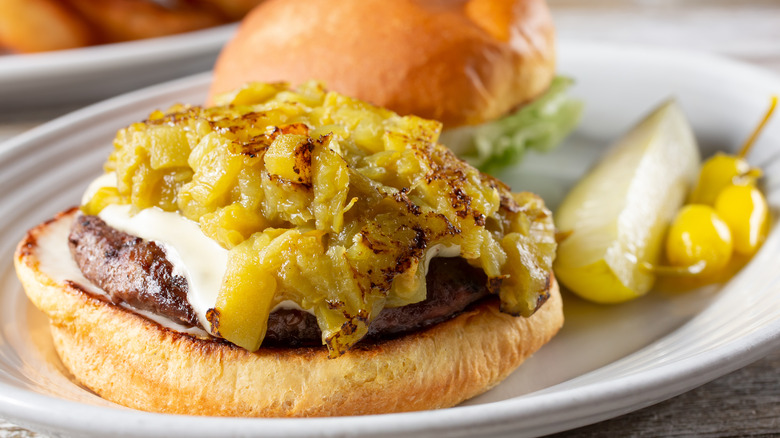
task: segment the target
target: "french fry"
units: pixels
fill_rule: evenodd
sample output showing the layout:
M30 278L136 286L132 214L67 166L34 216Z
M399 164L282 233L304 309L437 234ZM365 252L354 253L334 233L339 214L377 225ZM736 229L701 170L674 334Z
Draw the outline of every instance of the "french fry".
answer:
M165 1L145 0L0 0L0 52L7 50L14 52L37 52L82 47L92 45L150 38L202 29L233 21L239 20L263 0L169 0Z
M89 45L95 43L95 37L87 23L65 5L57 0L0 0L0 46L5 46L15 52L38 52L74 48Z
M70 0L71 4L99 31L105 42L116 42L156 37L190 31L209 27L225 23L227 20L208 10L190 7L185 4L174 2L171 7L166 7L154 2L143 0L116 0L106 1L84 0Z

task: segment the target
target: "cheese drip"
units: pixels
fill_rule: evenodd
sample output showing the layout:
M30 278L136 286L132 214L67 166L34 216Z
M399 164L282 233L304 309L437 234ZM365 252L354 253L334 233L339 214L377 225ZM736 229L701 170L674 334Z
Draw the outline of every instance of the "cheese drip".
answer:
M188 289L187 300L195 311L202 326L213 332L206 316L207 310L214 307L227 264L227 251L216 242L203 234L198 224L185 218L174 212L166 212L156 207L143 210L134 215L130 214L131 205L108 205L98 216L113 228L144 239L155 242L163 247L169 260L173 266L173 273L187 279Z

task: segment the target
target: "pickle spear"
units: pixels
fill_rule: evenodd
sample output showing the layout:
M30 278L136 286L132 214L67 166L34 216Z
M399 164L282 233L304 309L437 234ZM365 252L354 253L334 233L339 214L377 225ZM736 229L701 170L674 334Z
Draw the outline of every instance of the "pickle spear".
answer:
M652 288L656 276L642 266L657 265L661 254L665 229L680 207L696 178L700 160L699 152L691 128L679 106L673 101L668 101L656 109L614 144L597 164L567 195L555 215L556 227L565 238L559 245L554 268L557 277L568 289L589 300L602 303L615 303L629 300L642 295Z

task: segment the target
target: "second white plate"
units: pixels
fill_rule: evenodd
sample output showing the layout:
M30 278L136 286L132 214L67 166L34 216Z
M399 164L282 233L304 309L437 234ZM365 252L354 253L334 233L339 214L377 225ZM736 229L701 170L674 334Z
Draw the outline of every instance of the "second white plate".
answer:
M56 106L75 106L103 99L145 86L211 69L219 52L235 31L236 23L212 28L163 37L60 51L32 54L0 54L0 117L24 111L39 111Z

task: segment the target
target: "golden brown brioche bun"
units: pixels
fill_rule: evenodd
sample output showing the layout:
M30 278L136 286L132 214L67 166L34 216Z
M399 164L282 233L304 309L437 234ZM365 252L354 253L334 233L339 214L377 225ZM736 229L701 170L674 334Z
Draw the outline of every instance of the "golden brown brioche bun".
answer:
M184 414L224 416L314 416L355 415L420 410L453 406L496 385L555 334L563 323L561 298L555 283L549 300L530 318L513 317L499 312L496 301L491 301L431 329L394 340L355 348L337 359L329 359L326 348L266 349L253 353L224 342L200 339L170 330L135 314L86 294L74 284L54 278L42 269L40 261L50 256L50 249L38 244L54 242L44 234L70 228L75 212L71 211L33 229L19 245L15 257L17 273L31 301L49 317L55 346L64 364L81 383L103 397L122 405L148 411Z
M209 100L217 94L234 89L250 81L284 81L296 84L312 79L323 81L330 89L403 114L412 114L441 121L447 127L480 123L498 118L545 91L554 75L554 29L545 0L342 0L335 2L297 0L270 0L261 4L246 17L235 36L223 50L217 62Z

